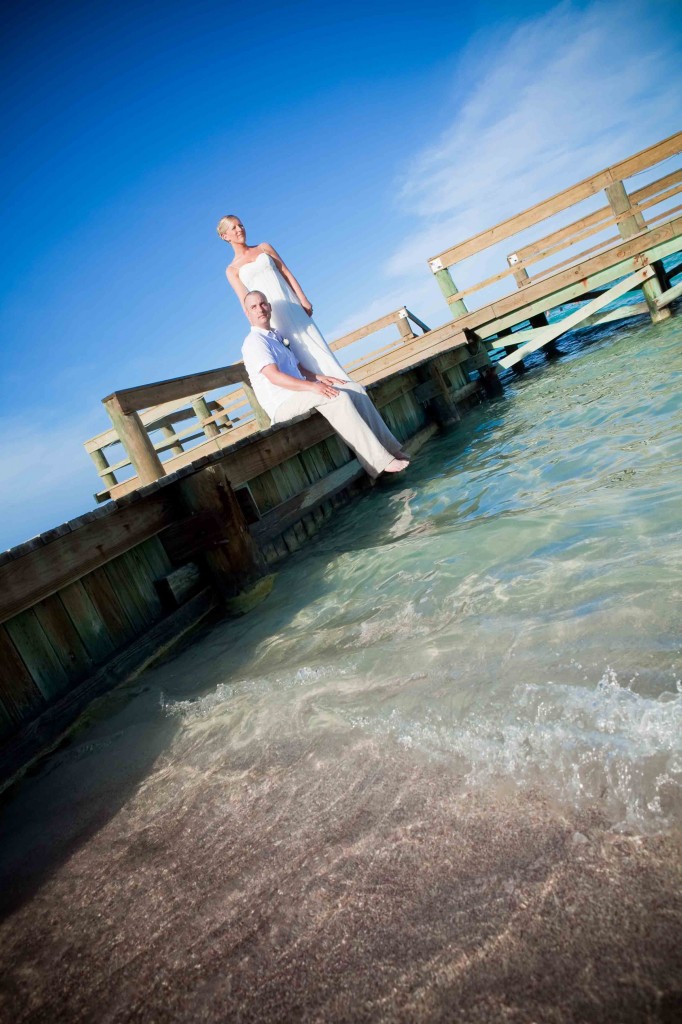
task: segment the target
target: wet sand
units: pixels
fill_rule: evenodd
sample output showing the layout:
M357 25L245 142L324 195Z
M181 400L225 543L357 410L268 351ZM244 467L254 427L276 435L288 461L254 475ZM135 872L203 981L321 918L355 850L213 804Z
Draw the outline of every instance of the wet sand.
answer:
M680 835L632 836L614 834L596 812L566 815L534 794L466 792L444 766L422 761L395 744L355 739L352 733L323 754L289 743L263 757L254 746L206 765L158 760L154 773L107 822L98 823L97 792L84 815L57 811L41 841L50 845L50 829L72 841L61 862L32 892L31 883L40 855L24 847L14 908L0 928L3 955L2 1020L17 1022L336 1021L586 1022L677 1021L682 1007ZM69 783L74 807L90 786L74 759ZM35 800L50 799L50 775L29 785ZM21 853L21 828L17 825L13 850Z

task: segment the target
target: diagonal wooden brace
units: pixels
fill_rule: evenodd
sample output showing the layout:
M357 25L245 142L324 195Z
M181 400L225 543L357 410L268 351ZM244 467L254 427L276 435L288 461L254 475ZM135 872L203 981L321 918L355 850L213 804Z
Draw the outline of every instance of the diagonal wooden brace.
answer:
M507 369L520 361L527 355L541 348L545 345L578 325L587 318L653 277L655 272L651 266L647 266L622 280L593 300L580 307L577 311L546 327L538 328L533 332L534 337L515 351L502 358L498 364Z

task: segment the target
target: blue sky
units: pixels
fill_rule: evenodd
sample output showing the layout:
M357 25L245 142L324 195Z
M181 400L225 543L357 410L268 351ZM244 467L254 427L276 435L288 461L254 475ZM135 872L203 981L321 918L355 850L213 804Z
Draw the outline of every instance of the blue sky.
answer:
M234 211L244 219L251 243L267 239L279 249L314 302L317 322L330 338L404 303L432 324L447 320L447 309L426 266L426 257L680 127L682 48L678 2L508 3L307 3L243 5L228 3L28 2L15 6L2 40L2 220L5 238L0 279L1 385L0 548L20 542L92 507L97 478L81 442L109 426L99 399L118 388L222 365L237 358L246 322L223 277L230 250L214 234L218 216Z

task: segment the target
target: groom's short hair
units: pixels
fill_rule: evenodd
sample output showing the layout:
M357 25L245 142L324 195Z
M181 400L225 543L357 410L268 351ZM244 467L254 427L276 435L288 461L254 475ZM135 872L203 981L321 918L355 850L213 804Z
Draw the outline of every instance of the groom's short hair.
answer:
M246 293L243 300L243 304L245 305L248 298L253 295L257 295L264 299L269 305L270 303L266 295L262 291L258 290L251 290Z

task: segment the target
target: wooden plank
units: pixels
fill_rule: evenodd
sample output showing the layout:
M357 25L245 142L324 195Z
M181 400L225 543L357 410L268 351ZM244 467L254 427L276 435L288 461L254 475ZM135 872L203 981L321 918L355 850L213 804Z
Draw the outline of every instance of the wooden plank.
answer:
M304 469L299 460L298 454L292 458L274 467L272 471L273 478L280 492L281 500L285 500L306 490L310 484Z
M354 375L356 368L361 366L376 359L381 354L402 347L402 341L399 339L395 339L388 344L377 349L365 354L357 359L343 364L345 368L349 373L352 369Z
M179 399L185 399L189 396L202 394L227 385L248 383L246 371L242 362L227 366L116 391L102 400L105 405L115 399L117 407L126 415L153 406Z
M9 738L0 751L0 778L7 782L33 759L44 754L60 740L64 733L93 700L109 691L115 686L133 678L165 652L172 648L187 632L195 627L217 605L214 595L206 588L175 612L169 615L84 681L67 692L35 719L26 725L17 736Z
M201 588L203 579L202 573L198 565L194 563L188 563L155 582L165 609L176 608L183 604L195 593Z
M248 485L259 513L261 517L279 504L280 498L278 490L273 480L271 471L269 470L250 480Z
M30 609L9 620L6 624L7 632L33 680L43 697L48 701L58 696L69 688L70 682L66 672L43 629L33 609Z
M677 298L682 295L682 281L668 289L655 299L656 305L660 309L667 307Z
M677 133L603 170L519 213L447 249L429 260L430 265L439 260L442 267L448 267L505 239L597 193L614 181L625 179L682 151L682 131Z
M581 330L591 326L595 326L627 319L647 313L649 308L645 302L638 302L620 306L615 309L602 312L589 316L574 329ZM509 344L510 339L519 344L538 338L546 327L516 331L504 338L498 338L489 343L492 349L499 349L506 348Z
M460 328L460 319L425 335L389 354L362 368L362 373L356 375L356 379L365 386L392 373L411 368L442 352L457 348L462 350L461 360L465 360L469 354L466 348L466 339Z
M45 699L36 685L5 627L0 625L0 736L5 736L16 730L18 725L45 705Z
M9 619L83 576L170 525L176 519L171 494L160 492L123 509L84 525L23 556L0 566L0 622Z
M368 391L376 408L380 409L399 395L412 391L419 383L418 377L414 371L406 370L383 381L377 382L371 385Z
M535 351L579 324L589 316L597 312L631 290L636 284L642 284L655 275L652 267L646 267L633 275L621 281L599 297L587 303L576 311L559 321L542 328L537 328L537 337L520 346L517 350L508 354L499 361L500 365L507 368L522 360L527 355Z
M226 452L224 464L233 488L250 481L302 451L332 436L334 430L325 419L317 413L295 423L277 427L243 447L234 452Z
M136 634L140 634L157 620L161 612L158 595L154 592L155 601L151 598L150 589L154 590L153 585L144 574L144 570L139 556L132 550L105 565L105 572L134 626Z
M664 192L648 202L634 203L634 196L644 194L650 195L650 188L646 188L630 195L630 202L616 214L611 206L604 207L515 251L506 258L510 260L515 259L512 268L515 273L530 265L603 230L611 224L627 223L631 218L642 210L654 206L678 193L681 188L675 187ZM647 228L640 215L636 231L628 235L619 232L620 237L628 237ZM676 172L661 180L667 182L671 180L682 180L682 172ZM651 219L650 223L671 216L674 210L668 210L656 218ZM611 238L602 242L586 252L594 251L615 240ZM557 268L552 267L550 273Z
M403 307L383 316L372 322L331 342L329 347L333 350L338 350L381 330L390 325L397 322Z
M251 524L250 531L255 541L260 544L270 541L300 520L305 514L318 504L346 487L366 474L355 457L352 461L336 470L282 504L262 518L257 524Z
M149 567L150 578L155 581L168 575L172 570L172 565L161 540L157 537L152 537L139 546L139 549L146 561Z
M115 644L105 622L95 606L82 581L76 581L59 592L59 596L73 623L93 663L100 664L115 651Z
M132 620L102 566L90 573L80 581L97 614L103 622L115 650L119 649L135 636L136 630Z
M36 615L71 684L81 680L93 667L92 659L59 595L54 594L37 604L34 609Z

